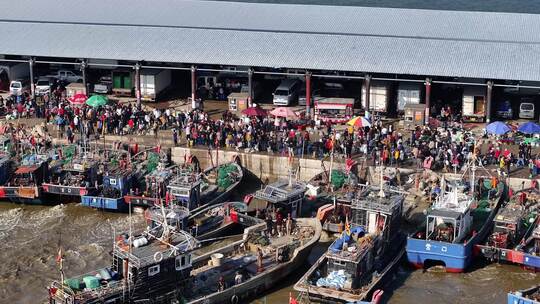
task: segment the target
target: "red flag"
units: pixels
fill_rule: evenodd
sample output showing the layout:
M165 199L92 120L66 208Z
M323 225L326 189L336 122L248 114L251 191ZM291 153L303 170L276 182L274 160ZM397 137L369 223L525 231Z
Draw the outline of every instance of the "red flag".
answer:
M57 253L56 261L57 263L61 263L63 259L63 255L62 248L59 248L58 255Z
M293 296L292 298L292 293L290 293L289 296L289 304L298 304L298 302Z

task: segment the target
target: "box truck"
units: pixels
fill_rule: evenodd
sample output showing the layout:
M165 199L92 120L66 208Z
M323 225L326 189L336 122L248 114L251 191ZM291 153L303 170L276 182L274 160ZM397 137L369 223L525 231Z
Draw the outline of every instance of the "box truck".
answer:
M481 86L474 87L465 87L463 92L462 103L462 120L465 122L482 122L485 120L486 112L486 91L485 87Z
M400 83L398 87L397 96L397 105L398 111L403 112L406 105L411 104L420 104L421 94L421 89L422 85L415 83Z
M129 69L117 69L112 71L111 75L112 79L112 89L113 95L118 96L122 96L131 97L133 90L134 86L133 75L133 70Z
M150 101L154 102L158 100L159 96L170 87L171 83L171 70L141 70L141 100L146 101Z
M372 112L386 113L388 109L388 105L389 85L385 83L381 83L373 82L370 87L370 106L369 111ZM365 85L362 86L361 103L363 108L366 109L365 92L366 92Z

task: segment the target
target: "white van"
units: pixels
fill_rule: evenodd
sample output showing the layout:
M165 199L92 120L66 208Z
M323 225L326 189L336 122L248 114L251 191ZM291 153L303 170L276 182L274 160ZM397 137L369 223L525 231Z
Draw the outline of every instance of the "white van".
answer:
M10 82L9 90L10 94L16 96L20 96L24 94L22 93L29 92L30 88L30 86L28 80L14 80Z
M273 94L273 104L281 106L287 106L297 102L301 83L299 80L293 79L283 79L280 84L275 90Z
M535 107L534 103L528 102L523 102L520 104L519 113L519 118L524 119L533 119L535 114Z

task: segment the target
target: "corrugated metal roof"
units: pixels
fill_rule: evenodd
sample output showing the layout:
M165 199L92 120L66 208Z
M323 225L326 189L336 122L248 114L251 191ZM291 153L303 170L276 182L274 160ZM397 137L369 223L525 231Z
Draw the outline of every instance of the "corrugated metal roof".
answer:
M0 53L41 56L114 59L298 68L423 75L526 80L540 81L540 15L350 7L263 4L180 0L164 0L152 2L117 0L113 1L53 0L19 0L8 10L0 11L0 34L3 38Z

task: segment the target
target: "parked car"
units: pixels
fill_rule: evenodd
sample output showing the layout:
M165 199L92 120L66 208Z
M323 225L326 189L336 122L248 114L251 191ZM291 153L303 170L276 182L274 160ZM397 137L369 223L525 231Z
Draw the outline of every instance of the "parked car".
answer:
M99 83L95 84L94 87L94 91L95 93L104 94L109 94L112 90L112 78L109 76L104 76L99 79Z
M29 80L25 79L21 79L17 80L14 80L10 82L9 90L10 94L16 96L20 96L24 94L25 92L29 92L30 91L30 87Z
M527 99L522 99L519 110L519 118L524 119L533 119L535 115L535 104Z
M51 91L51 86L53 85L53 81L51 78L45 77L40 77L35 84L35 92L36 96L41 96L49 94Z
M301 84L300 80L292 79L283 79L280 84L275 90L273 94L273 104L280 106L288 106L294 104L298 100L298 96Z
M82 83L84 78L80 75L75 74L73 71L65 70L59 70L54 74L53 74L45 76L45 77L54 78L60 80L66 81L71 83L72 82L77 82Z

